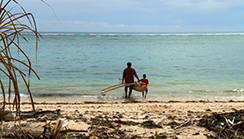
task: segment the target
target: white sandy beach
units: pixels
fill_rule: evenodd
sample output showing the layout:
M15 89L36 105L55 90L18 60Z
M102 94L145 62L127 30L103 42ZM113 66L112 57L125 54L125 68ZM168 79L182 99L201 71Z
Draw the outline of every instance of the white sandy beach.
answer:
M71 138L146 138L155 138L155 131L157 131L159 138L200 138L215 137L217 133L208 131L205 127L198 125L203 116L210 115L214 113L223 113L234 112L234 110L242 110L244 105L242 101L175 101L163 102L153 101L141 102L137 101L117 102L100 102L88 101L86 102L36 102L35 106L36 110L42 111L47 113L40 114L33 118L23 118L21 121L21 128L30 132L42 135L44 128L42 127L51 121L54 125L58 118L64 118L68 121L68 125L62 129L61 133L63 138L67 135ZM4 122L4 131L5 135L8 135L15 130L13 121ZM23 103L21 106L21 111L31 111L32 107L29 103ZM60 115L53 113L57 110L60 110Z

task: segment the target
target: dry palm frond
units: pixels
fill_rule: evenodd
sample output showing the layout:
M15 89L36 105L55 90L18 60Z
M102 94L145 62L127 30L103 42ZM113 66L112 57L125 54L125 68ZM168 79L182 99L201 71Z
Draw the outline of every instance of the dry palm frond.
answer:
M21 39L27 41L27 38L21 33L26 32L33 32L36 37L36 49L38 40L41 35L37 31L37 29L34 17L31 13L27 13L21 5L15 0L8 0L5 2L1 0L0 5L0 43L1 41L0 50L0 65L1 63L0 71L5 75L8 80L8 90L6 91L4 85L0 79L0 83L3 96L3 104L0 112L4 112L6 100L6 93L8 93L8 102L11 103L10 97L13 92L14 94L14 98L12 103L13 105L13 109L19 116L20 110L20 101L19 82L19 76L25 84L31 100L32 105L32 109L35 110L34 101L31 94L30 87L30 76L32 72L39 79L38 75L36 73L33 69L30 60L23 50L19 47L18 40ZM21 11L18 13L13 13L11 9L7 9L11 2L19 6ZM20 55L23 55L26 61L26 63L16 58L12 55L12 51L18 51ZM23 71L16 66L17 64L22 65L28 69L27 73ZM26 19L28 24L24 24L19 21L25 19ZM0 116L3 117L3 115Z
M61 131L61 129L66 127L69 123L65 118L59 118L57 121L55 128L53 129L52 138L53 139L57 139L60 137L58 136L60 131Z
M1 133L0 138L2 138L3 132L3 119L5 111L5 105L6 101L5 100L5 96L4 87L2 82L0 79L1 88L3 91L2 90L3 98L2 108L0 108L0 112L1 124Z

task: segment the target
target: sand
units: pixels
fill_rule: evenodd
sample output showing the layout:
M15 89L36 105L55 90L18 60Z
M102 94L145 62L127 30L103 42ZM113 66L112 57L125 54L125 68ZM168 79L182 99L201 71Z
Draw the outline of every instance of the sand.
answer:
M35 134L39 136L43 136L44 128L48 124L51 130L59 118L66 118L67 125L61 130L59 138L65 138L65 134L72 138L119 138L123 139L136 138L156 138L155 132L157 132L159 138L173 138L184 139L199 138L203 139L209 137L213 137L217 136L215 132L210 131L206 128L200 125L199 122L203 116L210 115L214 113L224 113L233 112L234 110L239 110L243 109L244 104L240 101L179 101L181 102L175 101L162 102L156 101L142 101L106 102L94 102L91 101L87 102L36 102L35 107L40 113L34 116L36 117L22 118L20 124L21 129L30 133ZM8 135L16 129L14 121L4 122L4 135ZM22 113L32 110L30 103L22 103L21 108ZM46 133L51 132L47 130Z

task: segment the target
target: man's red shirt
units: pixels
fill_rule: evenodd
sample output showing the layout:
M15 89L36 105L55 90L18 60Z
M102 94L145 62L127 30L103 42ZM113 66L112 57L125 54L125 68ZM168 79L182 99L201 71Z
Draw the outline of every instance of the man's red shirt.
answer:
M124 69L123 74L123 78L125 79L125 83L133 83L134 81L134 75L137 79L138 77L138 76L135 69L131 67L126 67L128 68Z

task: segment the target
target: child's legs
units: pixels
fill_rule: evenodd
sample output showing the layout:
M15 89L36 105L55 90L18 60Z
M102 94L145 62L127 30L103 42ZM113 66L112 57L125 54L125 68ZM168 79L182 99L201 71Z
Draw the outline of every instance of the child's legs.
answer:
M146 98L148 91L148 89L146 89L145 92L145 98Z

